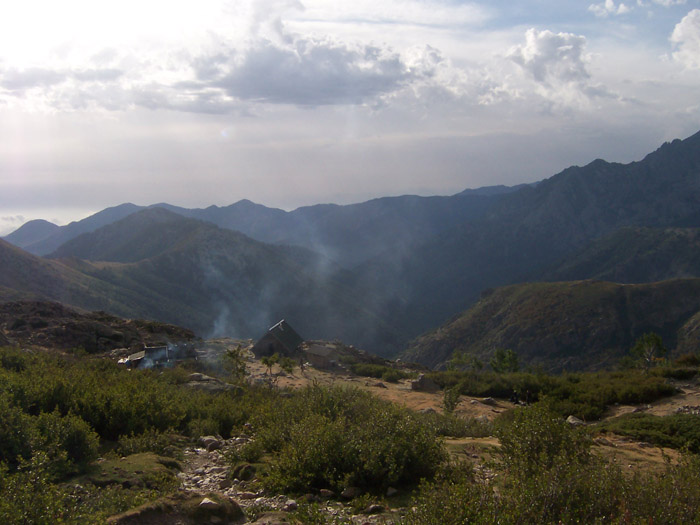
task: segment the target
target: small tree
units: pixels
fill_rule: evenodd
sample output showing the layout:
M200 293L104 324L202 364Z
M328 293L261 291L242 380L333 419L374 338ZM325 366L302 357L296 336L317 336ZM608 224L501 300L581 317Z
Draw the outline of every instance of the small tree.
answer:
M517 372L519 368L518 356L512 349L502 349L500 348L495 350L494 355L490 362L492 369L497 373Z
M459 403L460 391L458 386L455 386L451 388L445 388L443 394L443 407L445 412L450 414L453 413Z
M272 367L279 362L280 357L278 353L274 353L273 355L269 356L265 356L261 358L261 363L267 368L267 372L268 376L272 376Z
M476 356L466 354L465 351L455 350L452 355L451 359L447 363L447 370L460 370L464 371L469 370L480 371L484 365Z
M222 368L230 377L233 381L239 381L243 379L247 373L246 368L246 364L243 350L239 344L234 348L229 348L221 355L220 363Z
M648 370L654 363L656 359L664 358L667 355L668 351L664 345L661 337L655 333L651 332L645 334L638 338L631 350L632 355L642 361L645 370Z

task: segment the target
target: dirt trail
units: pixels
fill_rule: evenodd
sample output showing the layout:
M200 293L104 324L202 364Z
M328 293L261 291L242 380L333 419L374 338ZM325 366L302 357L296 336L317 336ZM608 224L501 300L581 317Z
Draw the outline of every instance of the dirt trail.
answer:
M433 393L411 390L411 380L401 380L396 383L387 382L382 380L339 373L333 373L320 370L310 367L306 367L302 373L299 368L295 368L293 374L285 374L277 376L276 382L277 386L285 388L299 388L312 384L353 386L370 392L380 398L417 411L426 410L432 410L436 412L442 412L443 395L441 391ZM465 396L461 396L455 412L459 417L472 418L484 417L489 420L493 420L498 414L515 406L511 403L503 400ZM247 371L252 378L267 378L267 368L258 361L252 360L247 362ZM275 367L272 374L279 374L279 369Z
M692 381L673 381L672 384L679 390L678 394L658 400L648 405L619 405L610 407L604 419L611 419L628 413L643 412L654 415L661 416L669 415L680 412L687 407L694 407L700 410L700 385Z

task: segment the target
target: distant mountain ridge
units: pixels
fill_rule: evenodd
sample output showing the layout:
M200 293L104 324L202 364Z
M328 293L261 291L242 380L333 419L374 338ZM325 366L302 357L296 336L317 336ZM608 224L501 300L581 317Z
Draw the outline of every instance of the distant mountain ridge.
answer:
M375 199L362 203L346 205L323 204L304 207L288 212L243 200L226 207L211 206L203 209L188 209L164 203L155 204L147 207L160 207L183 216L209 222L223 228L241 232L250 237L266 243L296 245L317 251L346 267L350 268L380 254L390 247L407 246L426 239L457 224L483 216L499 198L526 185L513 187L497 186L465 191L453 196L437 197L400 196ZM36 255L48 255L78 235L92 232L145 208L128 203L104 210L90 217L60 228L47 237L35 242L24 243L21 247ZM12 233L6 240L12 242Z
M46 255L54 251L62 244L84 233L92 232L101 227L110 224L135 212L142 208L130 203L124 204L106 209L82 220L73 222L65 226L59 227L49 235L31 243L25 243L21 247L27 251L35 255ZM21 230L20 229L5 237L5 241L12 242L13 236Z
M36 219L28 222L4 238L8 242L23 249L27 247L41 242L53 235L57 234L60 229L59 226L43 219Z

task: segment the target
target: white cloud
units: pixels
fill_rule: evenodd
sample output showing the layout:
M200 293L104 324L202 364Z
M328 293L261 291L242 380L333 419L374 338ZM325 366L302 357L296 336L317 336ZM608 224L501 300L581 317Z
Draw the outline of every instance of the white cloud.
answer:
M385 103L399 91L408 88L413 89L434 75L439 53L417 46L400 52L385 44L343 39L326 35L301 34L289 29L282 18L305 14L305 7L297 0L233 1L230 14L243 32L232 39L222 32L212 32L199 39L197 46L165 48L164 41L141 52L141 48L104 46L101 50L93 49L88 60L98 67L90 69L72 67L58 63L34 67L0 69L0 102L29 109L62 110L105 109L111 111L140 107L200 113L231 113L245 111L244 105L252 103L291 104L305 106ZM425 4L413 1L398 1L398 10L369 9L365 14L369 19L406 21L424 15L429 23L447 22L452 14L461 21L479 17L479 10L468 6L452 7L442 3L429 17ZM325 7L315 4L311 15L324 13ZM340 16L354 16L355 11L345 8Z
M525 34L525 44L514 47L509 53L509 57L526 71L530 73L536 81L543 84L577 82L587 80L590 76L587 70L589 58L585 51L586 43L585 37L568 33L554 33L548 30L539 31L531 27Z
M673 58L688 68L700 68L700 9L694 9L687 14L675 27L670 38L676 49L673 53Z
M670 7L674 5L682 5L686 3L686 0L652 0L653 3L659 5L666 7Z
M603 18L612 15L623 15L631 12L632 8L621 2L617 6L613 0L605 0L604 2L597 4L593 4L589 5L588 10L592 12L595 16Z

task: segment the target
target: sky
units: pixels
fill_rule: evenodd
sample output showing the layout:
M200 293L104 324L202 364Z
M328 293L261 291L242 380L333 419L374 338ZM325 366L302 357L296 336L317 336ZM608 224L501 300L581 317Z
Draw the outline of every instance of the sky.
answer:
M353 203L387 195L450 195L467 188L542 180L572 165L584 165L597 158L624 163L639 160L664 142L700 131L700 0L555 0L497 0L468 2L453 0L205 0L172 2L163 0L24 0L0 6L0 235L8 233L30 219L42 218L63 224L120 203L150 204L164 202L187 207L225 206L244 198L286 210L317 203Z

